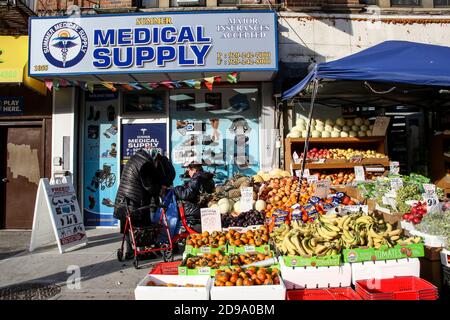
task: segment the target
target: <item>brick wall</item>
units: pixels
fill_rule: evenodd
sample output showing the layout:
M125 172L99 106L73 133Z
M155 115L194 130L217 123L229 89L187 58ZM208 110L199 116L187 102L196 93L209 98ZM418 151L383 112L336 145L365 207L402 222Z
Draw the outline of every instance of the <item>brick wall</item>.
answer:
M37 13L48 13L65 12L67 8L72 5L76 5L80 7L92 7L96 4L99 4L101 8L121 8L132 7L132 0L90 0L92 1L83 0L37 0Z
M285 3L287 7L318 7L326 5L332 5L337 4L350 5L359 4L359 0L285 0Z

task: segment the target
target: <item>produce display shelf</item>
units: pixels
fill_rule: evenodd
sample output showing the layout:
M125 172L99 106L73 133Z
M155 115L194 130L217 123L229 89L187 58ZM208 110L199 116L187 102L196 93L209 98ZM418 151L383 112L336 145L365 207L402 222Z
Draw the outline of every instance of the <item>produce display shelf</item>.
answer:
M334 143L338 144L350 142L351 143L360 143L364 144L371 143L377 143L382 142L385 140L385 136L373 136L371 137L358 137L336 138L310 138L309 141L311 143ZM286 141L288 141L292 143L304 143L306 139L302 138L286 138Z
M434 300L438 299L438 291L436 287L430 283L418 277L411 277L397 277L386 279L378 279L360 280L356 282L355 290L365 300Z
M316 289L289 290L287 292L287 300L362 300L361 296L357 293L350 287L344 288L338 288Z
M306 163L305 168L312 169L351 169L357 166L361 166L380 165L385 167L389 167L389 160L381 159L383 160L377 159L373 159L373 161L369 161L372 159L365 159L365 161L360 163L356 162L346 162L316 163ZM293 170L297 170L301 169L301 164L293 164Z

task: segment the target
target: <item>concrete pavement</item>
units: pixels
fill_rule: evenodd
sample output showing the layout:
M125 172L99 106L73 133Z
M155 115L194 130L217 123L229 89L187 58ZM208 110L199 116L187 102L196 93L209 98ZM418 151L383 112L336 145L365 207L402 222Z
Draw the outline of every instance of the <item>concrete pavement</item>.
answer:
M29 240L32 232L0 230L0 300L11 298L18 299L30 297L23 293L27 290L33 293L38 290L34 298L39 300L39 296L50 299L134 299L134 290L137 284L155 263L163 261L160 257L140 262L143 268L136 270L133 265L132 260L121 262L117 261L117 250L120 245L121 238L116 229L92 229L87 231L89 242L86 247L70 252L60 254L56 246L41 248L33 252L28 252ZM35 288L40 285L40 289Z

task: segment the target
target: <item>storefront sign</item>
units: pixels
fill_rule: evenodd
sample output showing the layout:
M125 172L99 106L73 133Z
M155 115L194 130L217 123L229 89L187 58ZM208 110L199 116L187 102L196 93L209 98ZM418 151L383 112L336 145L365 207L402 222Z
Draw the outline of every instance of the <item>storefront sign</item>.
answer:
M69 177L60 183L51 182L46 178L40 180L36 201L30 247L30 252L37 248L43 246L53 243L56 239L60 253L83 246L87 244L87 238L83 221L75 190Z
M136 14L108 16L85 16L74 18L57 17L32 18L30 24L30 53L29 68L31 76L38 76L80 74L137 73L182 71L186 72L217 71L277 71L277 19L274 11L247 11L245 12L195 12L195 16L191 13Z
M86 226L114 226L118 225L118 221L113 217L115 197L118 189L119 181L118 141L118 125L117 121L118 101L118 94L107 90L86 93L85 102L84 141L84 217Z
M146 149L153 148L159 151L164 156L167 150L166 143L167 138L166 125L165 123L148 123L146 124L124 124L122 127L122 164L126 163L137 151L143 148Z
M0 115L6 116L7 115L22 115L24 112L24 106L23 97L18 97L0 96Z

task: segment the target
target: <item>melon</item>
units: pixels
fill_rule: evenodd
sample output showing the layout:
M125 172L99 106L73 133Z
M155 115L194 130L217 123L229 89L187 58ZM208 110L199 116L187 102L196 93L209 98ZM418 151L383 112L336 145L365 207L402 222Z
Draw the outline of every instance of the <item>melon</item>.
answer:
M357 137L358 135L356 131L350 131L349 133L349 137Z
M257 175L253 176L253 181L256 183L262 183L264 181L262 177L260 175Z
M340 137L344 137L342 138L348 137L349 134L347 133L349 132L343 131L341 132L340 133Z
M321 133L321 137L324 138L329 138L331 137L331 133L328 131L324 131Z
M255 205L255 209L258 211L260 211L265 210L266 206L266 202L263 200L260 200L256 201Z
M343 118L339 118L336 120L336 124L342 127L343 126L345 125L345 119Z
M226 198L221 198L217 204L217 205L221 214L228 214L231 210L232 207L230 203L230 200Z
M362 124L364 123L362 118L357 117L357 118L354 119L354 124L358 126L364 125Z
M336 131L332 131L334 132L331 132L331 136L332 138L336 138L340 137L340 132Z
M238 201L235 203L234 204L233 208L234 212L239 213L241 213L241 210L240 205L241 205L240 201Z

